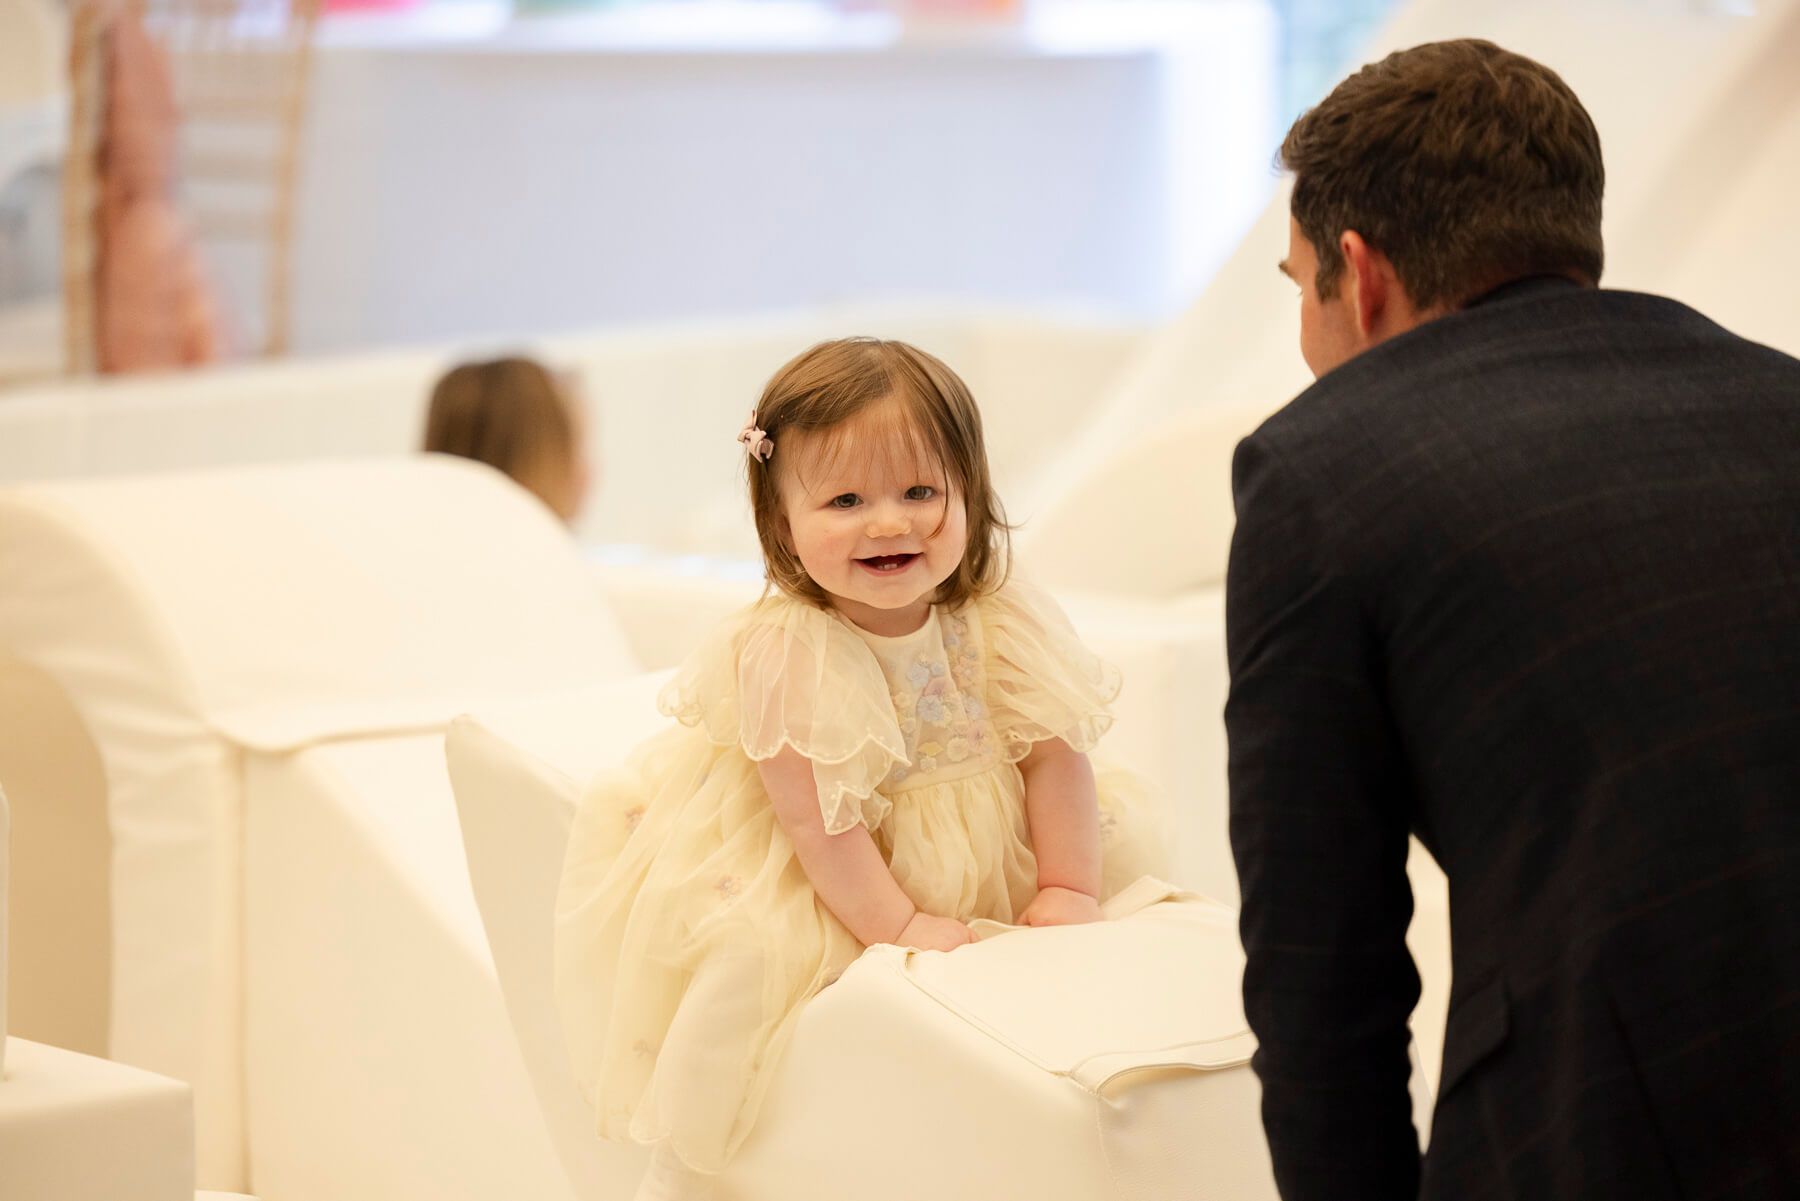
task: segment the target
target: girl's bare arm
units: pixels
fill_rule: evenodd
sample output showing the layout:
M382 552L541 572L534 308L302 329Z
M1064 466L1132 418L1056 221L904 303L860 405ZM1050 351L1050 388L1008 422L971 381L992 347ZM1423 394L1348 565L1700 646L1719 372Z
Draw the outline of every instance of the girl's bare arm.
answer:
M1087 756L1058 738L1037 743L1019 766L1024 781L1026 810L1033 849L1037 859L1039 895L1023 916L1027 924L1061 924L1065 922L1097 920L1101 865L1098 804L1093 772Z
M919 913L894 878L868 830L860 823L837 835L825 831L811 763L789 746L757 766L779 821L792 842L804 872L827 907L863 945L886 942L940 949L971 941L967 927L960 922Z

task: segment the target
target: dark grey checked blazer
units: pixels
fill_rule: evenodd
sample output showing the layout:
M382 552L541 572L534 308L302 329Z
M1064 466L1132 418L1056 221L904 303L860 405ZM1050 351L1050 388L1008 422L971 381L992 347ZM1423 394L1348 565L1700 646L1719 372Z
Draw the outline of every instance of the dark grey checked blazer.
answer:
M1674 301L1539 278L1519 282L1365 353L1318 381L1239 446L1233 470L1238 522L1228 577L1231 839L1242 885L1246 1008L1258 1039L1264 1120L1284 1198L1297 1200L1800 1198L1800 361L1739 339ZM1419 985L1403 941L1412 903L1403 867L1410 830L1432 851L1450 879L1454 983L1432 1142L1421 1166L1409 1113L1406 1021Z

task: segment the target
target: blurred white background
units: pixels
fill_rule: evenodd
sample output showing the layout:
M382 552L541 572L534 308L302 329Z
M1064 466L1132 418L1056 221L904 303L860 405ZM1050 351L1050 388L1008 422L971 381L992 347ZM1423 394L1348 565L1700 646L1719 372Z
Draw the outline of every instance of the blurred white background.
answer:
M292 350L305 353L849 303L934 300L1033 306L1149 323L1172 315L1195 296L1264 203L1275 180L1270 157L1288 118L1325 88L1390 6L1388 0L1090 0L906 5L860 0L324 0L303 127L294 232ZM44 375L57 369L58 170L67 112L63 0L0 0L0 379ZM210 272L241 327L257 322L255 262L223 244L207 248Z

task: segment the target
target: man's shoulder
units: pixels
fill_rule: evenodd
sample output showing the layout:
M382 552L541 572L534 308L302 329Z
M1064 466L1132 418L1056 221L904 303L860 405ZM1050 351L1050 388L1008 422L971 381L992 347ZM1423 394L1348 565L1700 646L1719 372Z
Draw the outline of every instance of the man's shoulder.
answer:
M1695 310L1675 300L1646 293L1555 285L1521 289L1520 294L1437 318L1365 352L1316 381L1251 435L1262 451L1283 456L1351 453L1412 435L1423 424L1454 420L1460 407L1504 404L1510 395L1550 393L1561 387L1586 391L1637 388L1655 372L1686 365L1743 363L1800 382L1800 361L1733 335Z

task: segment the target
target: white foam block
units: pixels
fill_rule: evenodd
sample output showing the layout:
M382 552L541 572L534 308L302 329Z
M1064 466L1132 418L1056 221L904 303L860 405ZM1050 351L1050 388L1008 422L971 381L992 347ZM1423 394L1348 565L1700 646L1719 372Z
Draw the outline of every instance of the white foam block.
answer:
M821 1201L842 1196L843 1181L855 1178L859 1197L885 1201L930 1197L954 1201L1021 1196L1052 1199L1183 1197L1259 1201L1276 1195L1260 1124L1259 1087L1247 1064L1253 1045L1237 998L1241 966L1232 912L1214 903L1190 899L1164 902L1114 922L1008 933L947 954L875 947L808 1005L756 1129L725 1178L734 1197Z
M403 460L324 463L33 485L0 492L0 647L63 687L101 754L113 851L109 1056L188 1081L195 1086L202 1181L217 1188L244 1184L242 1096L242 746L279 750L335 738L438 729L470 704L630 671L632 658L589 571L564 530L542 505L486 467L436 455Z
M851 1180L858 1197L895 1201L1032 1196L1051 1200L1182 1195L1247 1201L1274 1196L1238 991L1241 957L1230 910L1191 898L1098 926L1004 933L945 956L876 947L806 1007L755 1131L719 1185L732 1201L836 1201ZM563 1057L549 990L554 879L580 785L607 756L625 753L631 742L557 698L532 711L519 707L453 725L447 746L474 882L511 1016L545 1117L579 1196L611 1196L632 1161L591 1134L592 1120Z
M439 737L417 736L333 744L288 754L250 755L247 765L246 910L246 1081L249 1178L264 1197L305 1201L372 1201L431 1196L438 1201L490 1201L501 1196L573 1201L540 1122L507 1019L470 888Z
M22 1039L8 1039L7 1067L0 1083L0 1197L37 1201L191 1201L194 1193L194 1133L191 1089L185 1084L141 1070Z

